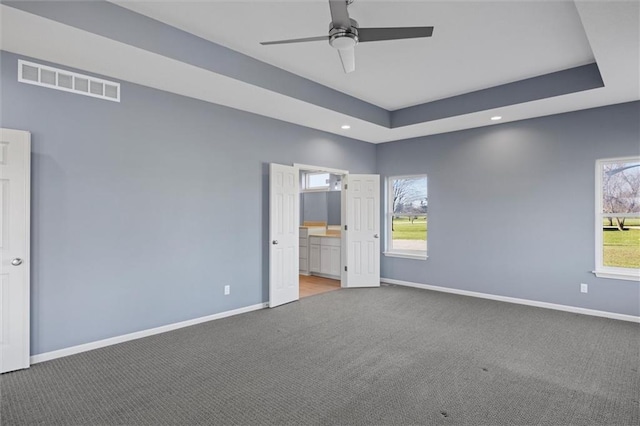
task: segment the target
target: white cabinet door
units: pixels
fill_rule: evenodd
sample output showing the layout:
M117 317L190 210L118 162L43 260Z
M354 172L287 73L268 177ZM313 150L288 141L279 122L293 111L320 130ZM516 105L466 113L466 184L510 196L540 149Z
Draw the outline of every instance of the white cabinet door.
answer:
M331 275L331 256L330 252L332 247L321 245L320 250L320 271L322 274Z
M309 275L309 259L307 258L300 258L299 261L299 273L305 275Z
M269 251L270 255L269 272L270 277L269 284L269 307L275 307L299 299L299 256L298 252L299 236L299 174L297 168L271 163L270 168L270 230Z
M29 278L30 262L29 242L30 228L30 133L23 131L0 129L0 309L0 372L6 372L30 367L29 298L30 290Z
M309 261L309 268L310 272L321 272L321 255L320 250L321 246L318 244L310 244Z
M309 239L308 241L307 233L301 230L299 240L299 270L300 274L309 275L309 249L308 245Z
M349 174L345 179L346 188L343 192L343 198L345 202L347 219L346 223L347 229L344 233L347 266L345 287L380 287L380 194L379 175L361 175Z
M341 251L340 247L331 246L333 247L329 247L330 251L329 250L330 262L330 270L328 274L336 276L340 276L341 272Z

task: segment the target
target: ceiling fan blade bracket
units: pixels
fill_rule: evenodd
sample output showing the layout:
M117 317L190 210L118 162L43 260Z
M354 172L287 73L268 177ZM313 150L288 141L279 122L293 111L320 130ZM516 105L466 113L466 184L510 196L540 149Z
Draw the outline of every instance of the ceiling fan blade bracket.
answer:
M348 4L347 0L329 0L330 12L332 20L332 28L350 29L351 25L351 21L348 12L347 8Z

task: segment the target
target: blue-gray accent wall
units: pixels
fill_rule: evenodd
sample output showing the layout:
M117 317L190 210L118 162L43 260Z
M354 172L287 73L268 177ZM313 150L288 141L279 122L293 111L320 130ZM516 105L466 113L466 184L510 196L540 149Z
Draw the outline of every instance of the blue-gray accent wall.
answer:
M341 197L342 195L340 191L329 191L327 197L327 221L328 225L341 225Z
M640 102L630 103L377 145L377 169L383 183L388 176L427 173L429 186L428 260L381 257L382 277L405 281L632 315L640 316L640 282L596 278L591 272L595 266L595 159L640 155ZM580 283L589 283L589 293L579 293Z
M301 194L301 206L303 211L301 217L301 223L312 221L328 222L328 192L306 192Z
M268 162L310 164L362 173L375 173L375 145L369 144L125 82L121 85L122 103L116 103L17 82L17 55L1 52L1 127L27 130L32 133L32 259L31 279L32 355L248 306L268 301ZM223 296L223 286L231 284L231 295Z

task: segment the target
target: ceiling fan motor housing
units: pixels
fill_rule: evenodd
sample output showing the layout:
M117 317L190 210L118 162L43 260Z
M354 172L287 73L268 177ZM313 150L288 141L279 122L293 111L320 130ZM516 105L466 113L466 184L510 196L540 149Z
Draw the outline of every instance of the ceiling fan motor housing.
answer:
M356 20L350 18L351 24L351 28L334 28L332 24L330 24L329 38L329 42L331 46L337 49L341 50L353 48L358 42L358 24Z

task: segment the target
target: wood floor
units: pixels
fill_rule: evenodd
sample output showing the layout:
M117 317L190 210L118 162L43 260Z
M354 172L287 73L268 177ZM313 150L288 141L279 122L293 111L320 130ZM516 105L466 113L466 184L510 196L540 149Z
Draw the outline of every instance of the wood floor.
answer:
M321 277L313 276L299 275L299 294L300 298L316 295L335 290L340 289L340 281Z

